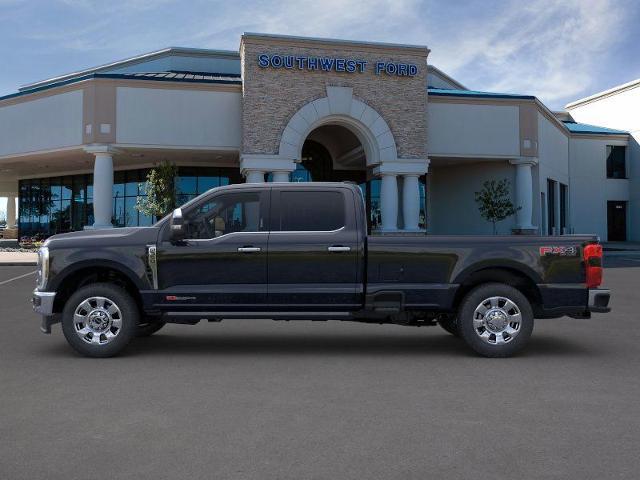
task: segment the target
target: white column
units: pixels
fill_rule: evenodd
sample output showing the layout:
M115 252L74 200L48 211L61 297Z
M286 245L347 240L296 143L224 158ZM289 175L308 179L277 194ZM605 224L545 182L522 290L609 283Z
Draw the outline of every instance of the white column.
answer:
M111 221L113 213L113 159L111 153L106 152L102 153L95 153L93 193L94 229L105 228L113 228Z
M409 231L418 231L420 207L419 175L415 174L416 175L403 175L403 187L402 191L403 201L403 216L404 230Z
M289 182L289 171L274 171L272 172L273 176L273 182Z
M113 179L114 175L113 166L113 155L118 152L112 147L108 145L90 145L84 148L86 152L94 155L93 205L94 223L91 228L96 229L113 228L111 221L113 213Z
M516 178L515 187L516 207L520 207L516 214L516 228L520 230L532 230L536 228L532 223L533 205L533 185L532 166L537 163L537 159L523 158L509 161L516 166Z
M289 182L288 174L295 169L295 163L293 158L286 158L279 155L267 154L241 154L240 163L240 173L246 177L246 183L263 183L265 172L273 172L272 180L275 182Z
M398 192L397 177L395 173L383 173L381 176L381 189L380 193L382 229L382 231L397 231L398 202Z
M261 170L246 170L245 173L246 183L264 183L264 179L265 171Z
M12 229L16 227L16 204L14 195L7 197L6 220L6 226L8 229Z

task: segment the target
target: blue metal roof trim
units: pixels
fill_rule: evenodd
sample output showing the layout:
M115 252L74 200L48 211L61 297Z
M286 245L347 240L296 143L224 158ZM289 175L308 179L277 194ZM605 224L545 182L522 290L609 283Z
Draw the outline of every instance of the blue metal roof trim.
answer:
M489 92L466 90L447 89L433 88L429 87L427 90L429 95L444 96L470 97L491 98L522 99L533 100L537 97L531 95L527 95L503 93Z
M622 130L618 130L581 123L567 121L563 121L564 125L568 128L571 133L582 134L594 134L617 135L627 135L630 133Z
M242 80L231 74L226 74L219 77L213 77L206 79L187 78L187 76L179 77L175 76L182 74L176 74L172 72L153 72L155 73L139 74L135 73L123 74L94 73L66 80L3 96L0 97L0 101L25 96L34 93L72 84L91 79L100 78L142 80L168 82L199 83L212 84L233 84L242 85ZM170 77L158 77L159 74L173 74L174 76ZM200 74L193 74L194 77Z

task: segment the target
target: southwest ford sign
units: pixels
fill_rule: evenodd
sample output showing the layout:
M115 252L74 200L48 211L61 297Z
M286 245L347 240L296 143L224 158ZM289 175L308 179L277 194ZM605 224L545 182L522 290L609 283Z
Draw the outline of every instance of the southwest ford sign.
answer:
M342 72L351 74L364 73L368 68L372 68L376 75L403 76L411 77L416 75L418 70L415 64L388 62L378 61L369 66L368 62L363 60L332 57L315 57L273 54L260 54L258 57L258 65L262 68L285 69L293 69L311 71Z

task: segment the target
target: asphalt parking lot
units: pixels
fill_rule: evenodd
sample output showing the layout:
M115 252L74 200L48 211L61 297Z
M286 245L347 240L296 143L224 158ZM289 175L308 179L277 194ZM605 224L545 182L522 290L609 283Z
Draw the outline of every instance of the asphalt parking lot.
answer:
M606 258L605 285L613 290L613 313L586 320L538 320L527 352L512 359L486 359L475 356L462 343L439 328L414 328L333 322L230 321L192 326L168 326L153 337L135 341L122 357L103 360L80 358L66 344L58 325L50 336L39 333L39 320L28 303L34 282L33 267L0 267L0 439L0 479L112 479L117 478L206 479L463 479L587 479L638 478L640 471L640 256Z

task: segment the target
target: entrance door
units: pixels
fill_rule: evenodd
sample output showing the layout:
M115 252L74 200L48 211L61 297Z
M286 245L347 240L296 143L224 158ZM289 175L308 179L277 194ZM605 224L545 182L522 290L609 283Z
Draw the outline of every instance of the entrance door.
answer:
M626 236L627 226L626 222L627 202L623 201L607 201L607 208L608 237L608 241L626 241Z
M169 241L167 228L163 240L159 242L157 251L159 294L156 301L158 307L175 311L244 311L263 307L267 298L267 261L269 190L244 188L222 191L211 195L195 204L182 208L188 238L176 245Z

